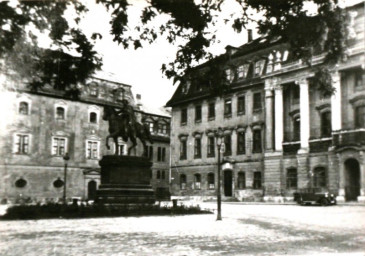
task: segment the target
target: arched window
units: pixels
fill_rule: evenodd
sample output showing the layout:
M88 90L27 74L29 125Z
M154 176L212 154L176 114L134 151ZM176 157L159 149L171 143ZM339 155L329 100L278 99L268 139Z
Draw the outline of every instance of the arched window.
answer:
M323 167L316 167L313 172L313 186L316 188L325 188L326 186L326 169Z
M56 110L56 119L63 120L65 119L65 109L62 107L57 107Z
M89 117L89 122L92 123L97 123L97 114L94 112L90 112Z
M26 115L30 114L29 113L29 104L26 102L23 101L19 103L19 114Z
M201 188L201 175L199 174L195 174L194 177L194 188L198 190L202 189Z
M288 189L292 189L297 188L297 169L295 168L289 168L287 171L286 181L286 185Z
M214 173L209 173L207 177L208 183L208 189L214 189L215 187Z
M239 172L238 174L237 185L238 189L244 189L246 185L245 174L244 172Z
M187 179L185 174L181 174L180 177L180 187L183 191L184 190L186 189L186 185Z

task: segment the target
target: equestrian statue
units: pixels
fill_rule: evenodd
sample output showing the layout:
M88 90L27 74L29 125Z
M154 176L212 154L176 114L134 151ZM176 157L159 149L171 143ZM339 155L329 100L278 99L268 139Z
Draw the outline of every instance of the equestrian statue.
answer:
M136 147L137 143L137 137L143 145L143 155L146 155L146 140L153 144L150 133L149 128L146 124L142 124L137 122L134 111L133 107L129 104L127 100L123 99L122 102L122 107L119 111L110 106L104 106L103 120L108 121L109 123L109 134L106 138L106 145L107 149L111 149L108 143L109 138L113 138L115 145L115 155L120 155L118 144L118 137L120 137L126 142L131 141L132 145L128 149L128 155L130 155L132 149Z

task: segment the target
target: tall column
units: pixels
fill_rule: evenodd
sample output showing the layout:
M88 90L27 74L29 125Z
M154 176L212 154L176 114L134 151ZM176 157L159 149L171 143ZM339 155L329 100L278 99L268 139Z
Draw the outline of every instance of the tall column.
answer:
M278 151L282 151L283 133L283 103L282 86L278 85L275 85L275 150Z
M265 118L266 128L265 130L266 134L265 139L266 137L266 150L268 151L272 151L273 149L273 94L272 90L271 83L270 81L265 81L265 101L266 113Z
M342 129L342 119L341 110L342 106L341 101L341 92L340 75L338 71L335 72L331 74L332 78L332 86L334 87L335 91L333 95L331 97L331 120L332 130L334 131Z
M304 78L298 81L300 88L300 134L301 148L299 152L304 153L308 152L309 144L310 125L309 114L309 98L308 81Z

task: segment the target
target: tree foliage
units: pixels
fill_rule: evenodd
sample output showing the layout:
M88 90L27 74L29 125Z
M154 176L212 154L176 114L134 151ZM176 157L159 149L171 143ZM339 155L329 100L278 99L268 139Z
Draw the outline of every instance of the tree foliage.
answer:
M324 66L336 64L345 57L346 49L346 31L345 12L339 5L338 0L237 0L232 0L237 2L239 7L238 12L240 16L231 19L232 28L240 33L251 22L256 22L259 33L271 39L280 38L289 44L289 50L296 59L300 59L311 66L312 56L320 52L326 52ZM142 46L141 41L154 42L158 36L164 36L171 43L182 42L176 54L175 60L162 66L162 72L169 78L173 78L175 82L180 81L192 65L204 60L209 60L213 58L208 48L217 41L213 28L221 17L219 14L227 0L203 0L199 1L189 0L150 0L148 5L144 8L141 18L142 26L137 29L142 32L136 37L122 37L126 31L126 18L123 19L124 23L118 22L117 17L121 16L126 17L128 6L126 0L118 1L123 7L114 6L111 23L113 27L118 25L124 28L112 31L116 41L123 44L127 48L130 44L137 48ZM148 27L159 15L165 15L169 17L166 23L157 28ZM316 77L323 81L332 82L328 78L328 69L317 69ZM319 88L325 92L330 92L330 84L320 83ZM251 15L252 11L259 13L263 16L258 20L254 20ZM314 14L308 12L307 5L313 5L316 11ZM98 0L104 5L111 7L110 0ZM216 62L211 64L212 73L216 72ZM220 85L224 87L224 81Z
M135 3L133 0L97 0L98 4L105 7L110 12L110 31L114 41L126 48L130 47L137 49L162 38L173 44L178 44L178 50L173 61L162 65L161 69L165 76L174 79L174 83L181 80L191 67L202 61L210 60L214 57L208 48L218 41L214 27L222 18L221 13L226 3L230 1L235 1L238 7L235 13L227 20L224 16L225 22L231 22L233 29L239 32L246 28L249 23L256 22L258 31L269 38L281 38L288 42L290 50L296 58L304 61L310 65L312 56L320 51L326 52L325 64L333 65L339 62L345 56L346 42L346 31L345 14L336 0L214 0L147 0L139 18L141 24L136 27L129 26L129 7ZM23 1L14 7L5 2L0 2L0 26L9 25L10 29L0 31L0 57L15 58L17 63L31 63L27 75L33 79L29 82L35 89L45 83L49 83L58 88L64 89L77 82L83 80L95 70L101 66L101 62L93 48L93 39L98 39L101 35L95 34L90 40L78 29L72 28L63 15L67 8L73 8L77 14L75 20L77 25L82 15L86 11L86 7L76 0L70 1ZM40 31L49 31L49 36L53 42L55 49L44 50L37 47L35 35L24 29L31 24ZM316 15L309 13L306 8L309 3L316 7ZM13 56L20 49L27 51L32 51L32 57L27 54ZM158 17L165 17L167 21L158 26L154 25ZM253 11L261 14L261 18L255 21L251 15ZM215 74L219 65L213 62L210 73ZM70 54L71 49L79 55ZM216 79L215 75L210 75L211 79Z
M30 87L35 90L47 84L52 85L55 89L66 90L71 97L77 97L79 93L75 89L78 82L84 81L97 69L101 68L101 60L93 49L93 43L77 26L83 13L87 11L86 7L76 0L70 1L21 1L15 4L8 2L0 2L0 51L0 57L4 60L3 65L3 70L13 69L23 78L27 80ZM43 35L48 35L50 42L49 48L43 48L39 46L39 38ZM75 12L74 26L63 16L68 8Z

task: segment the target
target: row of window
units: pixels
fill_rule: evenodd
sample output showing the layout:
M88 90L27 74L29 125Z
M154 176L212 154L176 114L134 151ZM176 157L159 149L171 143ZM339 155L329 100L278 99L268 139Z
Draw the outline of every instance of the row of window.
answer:
M19 154L30 154L30 134L15 134L14 147L14 153ZM54 156L64 156L67 151L68 144L68 140L66 137L52 136L51 154ZM86 159L98 159L99 157L100 141L86 140Z
M237 147L236 154L241 155L246 154L246 148L252 145L246 142L246 136L245 131L237 131ZM252 149L252 153L262 153L262 130L253 130ZM207 157L215 157L216 146L215 142L216 138L212 136L207 136ZM224 154L226 157L232 155L232 138L231 134L225 134L223 138L224 146L225 149ZM202 147L201 138L194 138L194 158L198 159L202 157ZM180 141L180 160L184 160L187 159L187 151L188 151L186 138Z
M160 162L166 162L166 148L164 147L157 147L157 161ZM151 160L153 160L154 147L152 146L146 146L145 150L145 154L144 156Z
M159 180L165 180L166 178L166 171L164 170L157 170L156 173L156 179Z
M167 123L159 123L147 121L144 122L148 125L148 126L151 133L169 134L170 132L170 125Z
M326 169L323 167L317 167L313 169L312 176L312 186L315 188L325 188L327 184L326 179ZM298 187L298 178L297 169L295 168L291 168L287 169L286 181L286 185L287 189L297 189Z
M313 171L312 178L313 188L325 188L327 183L326 180L326 169L323 167L316 167ZM286 185L287 189L298 189L298 176L296 167L287 169L286 181ZM262 177L261 172L257 171L253 172L252 189L262 189ZM237 179L236 189L245 189L247 186L246 181L246 177L245 172L238 172L236 181ZM215 177L214 173L207 173L207 189L215 189ZM201 174L194 174L194 179L193 188L199 191L202 187ZM180 174L180 189L184 190L187 189L187 174Z
M257 113L262 111L262 99L261 92L253 93L253 113ZM246 115L246 102L245 95L240 95L237 99L237 115ZM227 97L224 101L224 111L223 113L225 118L228 118L232 116L232 99ZM208 113L207 120L214 120L216 115L215 106L215 102L208 102ZM195 105L195 122L202 122L202 105ZM188 112L186 107L181 110L181 125L185 125L188 121Z
M55 118L58 120L65 120L66 118L66 111L64 107L56 107L55 112ZM29 115L29 103L23 101L19 103L19 106L18 113L24 115ZM90 123L95 123L95 125L98 121L98 114L95 112L89 112L88 121Z
M251 186L254 189L261 189L262 187L262 179L261 172L257 171L253 172L253 178ZM245 172L238 172L237 177L237 183L236 188L239 189L245 189L246 187L246 179ZM213 173L208 173L206 178L207 184L207 189L211 190L215 189L215 174ZM202 189L202 178L201 174L197 173L198 174L194 174L194 176L193 189L198 190ZM186 190L187 188L187 175L185 174L180 174L180 189L182 190Z
M30 149L29 147L30 143L30 134L15 134L14 147L14 153L21 154L30 154ZM52 139L52 156L64 156L67 151L67 145L68 139L65 137L54 136ZM98 159L99 157L100 145L100 141L86 140L86 159ZM162 162L166 161L166 147L157 147L157 161ZM153 146L148 146L146 150L146 157L152 160L153 158ZM125 154L125 149L126 151L125 145L119 145L121 154Z

